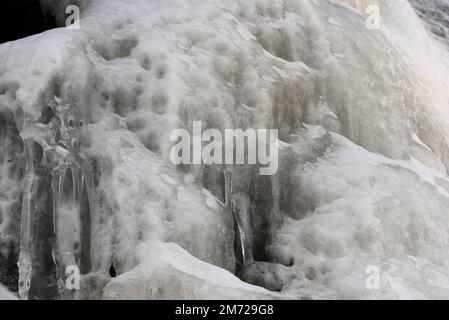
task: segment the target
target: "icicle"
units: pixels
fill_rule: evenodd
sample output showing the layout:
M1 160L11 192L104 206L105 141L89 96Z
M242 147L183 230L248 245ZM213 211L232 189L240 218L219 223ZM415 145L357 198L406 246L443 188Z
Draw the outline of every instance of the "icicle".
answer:
M60 169L59 176L58 193L58 197L61 202L62 196L62 192L65 181L67 167L63 167Z
M66 168L59 168L59 172L56 173L55 177L55 181L56 183L57 180L57 184L55 183L55 184L56 190L53 190L54 194L54 195L57 199L57 202L55 208L53 220L54 225L55 235L57 234L58 228L58 220L61 203L62 196L61 195L64 181L66 172Z
M31 283L33 270L32 261L32 254L30 244L32 240L31 233L32 216L31 204L32 194L35 175L33 160L33 147L34 141L28 138L24 141L26 161L26 170L21 217L20 248L19 263L18 262L19 272L19 294L22 300L28 300L28 296Z
M80 189L80 195L81 197L84 191L84 189L85 177L84 171L82 168L81 173Z
M80 202L82 199L82 195L83 189L82 185L83 181L83 173L82 168L79 168L77 174L77 185L78 201Z
M93 188L94 180L93 182L94 176L94 170L91 165L90 167L89 165L86 176L83 173L83 179L85 183L83 183L83 187L85 187L87 192L87 196L89 204L91 216L91 223L93 220L94 222L92 213L93 211L93 203L94 197L93 192Z
M243 229L241 227L237 213L234 206L233 199L233 188L232 175L232 171L228 169L224 170L225 184L225 202L226 208L232 216L235 230L235 235L236 239L235 240L236 246L241 252L241 257L237 257L237 262L240 263L242 268L246 266L246 251L244 246L245 242L244 240L245 238ZM239 272L239 270L236 271Z
M225 205L227 209L232 211L232 195L233 191L232 178L232 171L228 169L225 169L224 173L225 183Z
M78 179L78 173L76 168L72 166L71 168L72 180L72 202L73 208L75 208L77 199L76 195L77 191Z
M60 202L59 193L59 184L60 176L58 172L52 174L52 180L51 185L52 189L53 201L53 226L55 236L56 234L56 230L57 230L56 226L57 220L57 216L59 209L59 200Z
M234 213L234 217L237 227L239 236L239 240L241 249L242 257L242 267L245 267L246 263L246 253L244 244L245 242L244 232L242 228L241 227L239 220L235 214Z

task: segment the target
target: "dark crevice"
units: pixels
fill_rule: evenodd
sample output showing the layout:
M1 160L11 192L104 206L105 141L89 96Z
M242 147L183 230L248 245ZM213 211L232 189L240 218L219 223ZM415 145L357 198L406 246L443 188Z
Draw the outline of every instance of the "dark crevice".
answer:
M16 242L0 242L0 283L5 285L7 288L13 292L18 292L17 280L18 282L18 268L17 264L18 258L18 248L15 243Z
M55 19L48 11L43 10L38 0L3 0L0 12L0 43L17 40L23 38L49 30L57 27Z
M0 207L0 228L2 231L2 237L0 237L0 283L4 285L12 292L17 292L18 288L18 269L17 265L19 253L20 214L22 210L22 194L19 190L21 185L25 168L23 143L16 126L14 120L13 112L4 107L0 114L0 166L6 169L7 175L0 175L0 196L7 197L11 204L7 206ZM16 185L12 187L16 189L17 193L11 193L11 184L7 182L9 179L15 181Z
M87 188L84 184L83 191L81 196L80 209L80 216L81 230L80 235L81 241L80 266L80 270L82 274L88 274L91 270L91 261L90 257L91 247L90 243L91 237L91 212L88 195Z
M223 173L223 168L216 166L205 165L203 168L202 179L202 183L204 188L208 190L219 200L224 203L225 201L225 177Z
M116 270L113 264L112 263L109 269L109 275L113 278L115 278L117 275Z
M233 223L235 235L234 241L235 263L235 275L241 279L245 268L245 260L244 245L242 242L243 235L240 233L242 232L239 226L240 222L236 219L238 219L234 213L233 218Z
M249 192L251 204L251 221L253 233L253 256L255 261L269 261L269 255L267 251L267 247L270 243L270 231L272 226L270 224L274 201L271 177L265 176L260 176L252 181Z
M45 124L49 124L50 122L55 116L53 109L49 106L45 106L41 113L41 117L39 120L39 122Z

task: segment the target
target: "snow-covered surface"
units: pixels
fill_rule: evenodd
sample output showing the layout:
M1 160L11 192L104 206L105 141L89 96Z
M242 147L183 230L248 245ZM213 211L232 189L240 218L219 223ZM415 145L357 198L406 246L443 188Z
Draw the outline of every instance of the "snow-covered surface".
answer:
M449 2L446 0L410 0L411 4L417 9L419 15L426 23L431 32L435 34L441 40L447 44L449 43Z
M21 280L31 280L31 289L22 281L21 296L42 295L43 281L55 272L39 267L52 260L52 249L70 253L93 282L103 283L112 262L120 276L106 287L106 297L139 298L205 298L210 291L224 298L273 297L267 291L244 284L232 275L236 261L246 266L239 275L246 281L294 298L364 299L449 298L449 144L449 59L444 39L429 32L429 14L421 20L407 0L250 0L165 0L91 0L83 12L80 30L57 29L0 46L0 136L2 140L0 187L0 243L3 255L17 261L20 238ZM278 128L281 148L279 173L272 177L258 177L250 167L190 166L175 169L169 159L171 129L184 128L190 130L194 120L206 123L208 128ZM378 3L383 21L380 29L366 29L366 6ZM439 24L444 24L445 1L413 1L413 5L440 12ZM380 268L380 290L368 289L366 271L371 265ZM233 214L224 204L224 184L232 183ZM152 243L139 256L138 248L148 240ZM167 291L167 283L176 283L181 290ZM232 180L228 174L223 183L223 169L233 169ZM148 285L165 291L148 291ZM217 283L217 277L230 280Z
M19 298L12 293L7 290L4 286L0 285L0 300L16 300Z
M113 280L104 288L104 299L209 299L213 300L244 299L272 299L277 296L267 290L245 283L229 272L215 266L196 259L178 245L171 243L161 243L148 241L142 244L140 251L141 262L137 267Z

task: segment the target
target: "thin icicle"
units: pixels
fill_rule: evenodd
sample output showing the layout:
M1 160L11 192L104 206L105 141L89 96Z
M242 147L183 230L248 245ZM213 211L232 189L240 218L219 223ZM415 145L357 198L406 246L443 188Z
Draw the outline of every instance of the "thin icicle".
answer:
M82 180L83 174L82 167L77 170L77 190L78 196L77 200L80 202L82 198L82 196L83 186L82 188L83 178Z
M232 195L233 191L232 178L232 171L229 169L225 169L224 173L225 183L225 204L226 208L232 211Z
M60 179L59 172L55 172L57 173L53 173L51 185L52 189L53 199L53 226L55 236L56 234L56 230L57 230L56 226L57 220L57 216L59 208L59 200L60 202L59 193L59 181Z
M93 217L92 213L93 211L93 202L94 198L93 195L93 183L94 175L93 170L90 166L85 176L83 172L83 179L85 183L83 183L83 188L86 188L87 195L90 211L91 217L91 221L93 221Z
M80 200L84 191L85 185L85 170L84 166L81 170L81 176L80 187L80 191L79 196L80 194Z
M245 242L244 232L242 228L241 227L239 220L235 213L234 214L234 218L238 229L240 245L242 254L242 267L245 267L246 263L246 252L244 244Z
M71 168L72 180L72 200L73 208L75 208L77 199L77 191L78 177L78 173L76 168L72 166Z
M62 196L62 192L65 181L66 171L67 169L64 167L60 169L59 176L58 193L58 197L61 202Z
M53 214L53 216L54 234L57 235L58 233L59 216L61 205L62 194L62 190L66 172L66 169L64 168L59 167L57 172L54 175L54 182L52 181L53 196L56 198ZM58 245L56 243L56 249Z

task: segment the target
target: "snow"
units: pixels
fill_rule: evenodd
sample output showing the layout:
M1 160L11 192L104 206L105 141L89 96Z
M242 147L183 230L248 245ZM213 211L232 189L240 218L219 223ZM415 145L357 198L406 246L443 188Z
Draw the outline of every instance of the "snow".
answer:
M16 300L18 299L14 294L10 292L5 288L1 285L0 286L0 300Z
M262 288L245 283L229 272L195 258L179 246L173 243L161 243L148 241L142 244L140 250L140 263L132 270L111 281L104 289L104 299L111 299L200 299L220 300L239 299L258 299L263 300L276 298L276 295Z
M0 46L0 250L10 260L0 259L0 282L19 283L16 275L7 273L20 257L20 297L40 296L56 298L54 272L52 265L60 271L65 262L54 259L53 253L62 252L81 267L85 287L79 298L218 298L411 299L449 298L449 215L449 141L449 61L444 31L447 1L411 1L420 14L405 0L300 1L296 0L165 0L84 0L80 30L56 29ZM181 127L191 132L194 120L216 129L279 128L279 169L276 175L262 178L251 166L173 166L170 161L170 133ZM380 29L366 29L366 6L379 4L382 21ZM374 291L366 286L367 268L378 267L381 287ZM119 276L112 280L107 273L112 263ZM59 5L52 1L46 1L51 8Z

